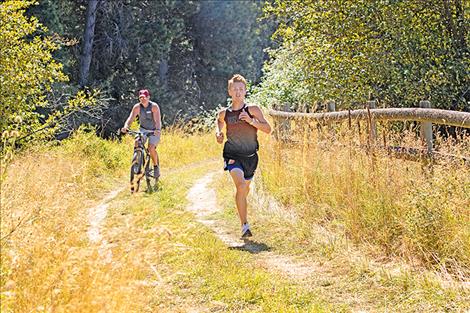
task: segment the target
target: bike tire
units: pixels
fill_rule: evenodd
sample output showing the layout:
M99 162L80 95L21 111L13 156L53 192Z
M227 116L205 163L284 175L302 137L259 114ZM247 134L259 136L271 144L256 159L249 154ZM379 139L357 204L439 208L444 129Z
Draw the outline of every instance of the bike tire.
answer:
M142 169L143 165L143 152L140 150L136 150L133 156L131 169L134 173L135 174L141 174Z
M160 176L156 177L154 177L155 183L155 188L154 186L155 191L158 191L159 189L159 183L158 185L159 181L159 178ZM159 161L158 159L157 165L158 163L158 167L160 167Z
M141 150L136 150L134 153L130 170L130 176L131 192L136 192L139 190L140 184L140 180L139 175L141 174L142 168L142 163L143 159L142 152Z
M152 191L151 178L152 176L150 172L152 170L150 167L150 157L147 155L145 167L145 175L147 187L147 191L151 192Z

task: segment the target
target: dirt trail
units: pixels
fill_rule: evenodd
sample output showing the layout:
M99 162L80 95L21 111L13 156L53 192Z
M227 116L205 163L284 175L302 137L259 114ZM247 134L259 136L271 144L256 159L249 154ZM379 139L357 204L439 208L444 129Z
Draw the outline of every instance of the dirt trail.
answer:
M107 263L111 262L112 256L112 252L109 248L109 244L106 239L104 239L101 233L102 225L107 215L107 211L110 203L117 195L126 188L122 187L112 191L105 196L101 202L96 206L87 209L88 213L89 228L87 232L88 238L90 242L99 246L98 252L103 259Z
M104 237L103 239L102 231L103 225L106 218L109 206L114 198L120 193L128 188L127 183L123 186L111 191L104 197L98 205L91 207L87 209L89 226L87 231L87 235L90 242L98 246L98 251L100 255L104 260L105 264L111 262L112 258L112 252L110 248L110 245ZM210 159L190 164L173 169L162 171L162 175L166 175L178 173L189 169L208 164L215 163L217 159Z
M218 212L222 209L218 207L215 190L208 186L213 179L215 172L212 172L199 179L189 191L187 197L190 202L187 209L195 214L197 221L212 229L217 236L231 249L243 250L257 255L257 262L267 269L277 271L295 279L302 279L310 276L319 270L315 265L304 263L292 257L280 255L272 252L266 244L251 240L242 240L238 238L234 231L227 226L224 222L213 218L213 214Z
M212 172L197 180L186 196L190 203L187 207L187 210L194 213L197 221L209 227L215 234L219 238L231 249L246 251L256 255L254 262L270 272L280 274L288 278L307 285L318 285L331 291L331 301L350 305L352 312L357 313L371 312L371 309L366 300L357 295L353 295L345 296L344 291L338 291L336 281L341 279L325 264L321 265L315 261L301 259L291 255L281 255L269 250L271 248L264 243L253 240L241 240L238 236L238 229L235 230L222 220L214 217L214 213L220 212L221 208L217 204L217 199L215 190L209 186L213 179L216 172ZM261 193L255 192L256 202L260 203L268 201L268 206L271 211L286 216L286 214L282 209L277 202ZM291 218L298 218L294 213L287 213Z
M253 240L240 240L239 235L239 229L234 229L222 219L213 216L222 210L217 204L216 191L209 186L217 172L213 171L197 180L188 192L187 197L189 203L187 210L194 213L197 221L205 225L213 231L217 237L231 249L246 251L254 255L256 264L271 272L283 275L288 278L307 283L313 277L322 277L326 280L333 279L332 274L325 270L325 266L321 266L314 262L308 262L289 255L281 255L274 252L264 243ZM105 223L108 213L108 209L120 192L126 191L126 187L120 187L107 194L98 205L88 209L88 215L89 227L87 233L90 243L96 246L104 263L114 262L112 251L113 243L109 243L104 234L105 230ZM210 160L170 170L165 173L166 175L179 172L187 169L215 162ZM275 202L271 203L270 199L262 197L256 201L269 201L270 208L274 211L281 210ZM354 309L353 312L363 312L362 310Z

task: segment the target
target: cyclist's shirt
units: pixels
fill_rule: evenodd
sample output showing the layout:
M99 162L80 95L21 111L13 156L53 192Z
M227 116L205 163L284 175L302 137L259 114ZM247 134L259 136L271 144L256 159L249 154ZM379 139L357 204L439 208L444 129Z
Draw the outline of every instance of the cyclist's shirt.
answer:
M140 106L139 119L140 127L146 130L155 130L156 128L155 122L153 116L152 107L157 105L157 104L151 101L149 101L149 105L145 108L140 102Z
M242 108L238 110L226 109L225 113L225 117L227 140L224 146L224 157L232 158L241 157L247 157L256 153L259 146L257 138L257 128L244 121L239 119L239 114L243 111L247 112L250 117L253 117L248 110L248 108L245 103Z

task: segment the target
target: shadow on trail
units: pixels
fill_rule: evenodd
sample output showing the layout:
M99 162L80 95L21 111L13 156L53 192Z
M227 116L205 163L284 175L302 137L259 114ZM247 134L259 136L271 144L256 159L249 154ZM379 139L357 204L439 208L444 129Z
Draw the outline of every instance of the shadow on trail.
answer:
M257 254L263 252L272 250L271 249L271 247L270 247L264 243L253 241L248 239L244 239L244 244L239 246L230 246L229 249L232 250L246 251L251 253L253 254Z

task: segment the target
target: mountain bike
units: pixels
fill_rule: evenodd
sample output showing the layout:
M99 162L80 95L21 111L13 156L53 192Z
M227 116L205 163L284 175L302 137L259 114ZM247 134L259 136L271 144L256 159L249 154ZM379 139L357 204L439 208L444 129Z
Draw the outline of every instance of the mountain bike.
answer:
M158 181L159 177L155 177L154 174L153 167L151 167L150 155L148 149L148 145L144 145L144 136L148 136L154 133L152 132L144 132L128 130L127 133L131 135L135 135L136 143L134 147L134 151L130 171L130 188L132 193L138 192L140 185L141 179L145 176L146 183L147 187L147 191L150 192L153 190L158 190Z

